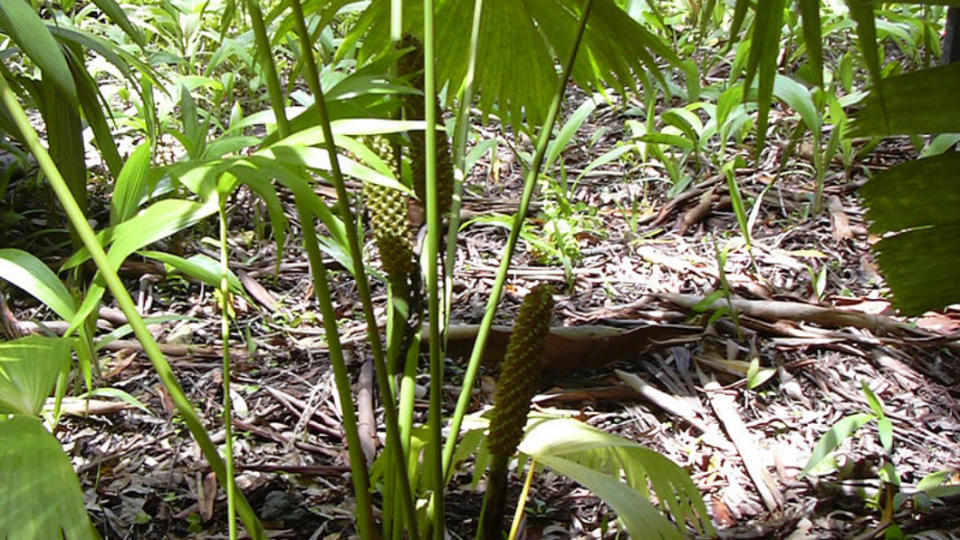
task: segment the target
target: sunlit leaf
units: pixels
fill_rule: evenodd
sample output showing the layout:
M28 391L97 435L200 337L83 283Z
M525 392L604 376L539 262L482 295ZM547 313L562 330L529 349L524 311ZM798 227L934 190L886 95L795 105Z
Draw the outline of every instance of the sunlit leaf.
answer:
M194 255L188 258L184 258L173 254L155 251L140 251L139 254L162 262L185 274L213 287L219 287L221 271L220 262L201 254ZM241 283L234 273L228 269L228 283L232 292L239 294L243 292Z
M30 3L24 0L5 0L0 5L0 31L6 33L36 65L40 67L43 77L58 88L72 106L76 106L78 98L76 89L65 58L61 51L60 47Z
M807 464L803 469L802 474L808 474L833 452L838 448L843 441L858 431L862 426L871 421L876 419L876 416L868 413L860 413L854 415L848 416L842 419L835 424L823 435L817 443Z
M521 452L585 485L616 510L620 519L635 538L682 538L682 532L651 505L646 494L652 489L660 503L664 513L671 516L679 523L691 523L701 532L712 533L712 529L701 494L684 470L662 455L631 441L610 434L569 418L533 419L519 448Z
M68 339L37 336L28 336L20 339L0 343L0 414L16 414L35 415L39 413L56 382L57 376L68 367L73 341Z
M69 292L60 280L47 265L29 253L16 249L0 249L0 278L22 289L45 304L64 320L69 320L74 316L76 309L76 304Z
M22 416L15 416L8 420L0 422L0 487L0 538L19 539L54 539L64 537L69 540L92 540L97 537L87 515L80 486L69 459L54 436L45 430L39 419Z
M149 143L143 143L134 150L124 165L116 181L111 199L111 224L115 225L128 219L137 212L139 202L149 187L147 181L151 155Z

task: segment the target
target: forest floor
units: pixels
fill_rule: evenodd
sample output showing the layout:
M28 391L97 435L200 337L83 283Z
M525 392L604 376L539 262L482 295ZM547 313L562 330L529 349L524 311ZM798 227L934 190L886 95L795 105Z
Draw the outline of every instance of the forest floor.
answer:
M573 350L547 360L549 380L536 399L536 408L570 414L660 452L688 471L700 489L718 532L728 538L800 538L874 537L892 522L908 533L960 530L960 499L947 498L929 508L916 493L916 484L928 474L952 468L948 483L957 483L960 466L960 307L908 320L895 316L875 265L856 190L872 172L913 156L909 143L893 140L880 145L846 174L839 164L830 168L822 213L813 212L814 181L804 153L782 166L786 136L772 136L755 167L737 171L743 197L752 202L767 188L754 226L752 250L744 246L723 176L701 175L677 196L670 193L663 169L639 162L615 162L585 173L568 196L575 210L568 216L582 257L567 280L563 267L521 242L496 321L508 326L524 293L537 282L554 282L558 290L555 327L598 325L637 330L625 344L592 343L589 357ZM296 212L289 210L294 230L276 276L276 250L256 229L261 211L255 198L242 190L231 206L232 268L251 295L238 300L233 379L238 481L274 538L350 538L354 518L339 409L305 256L298 247ZM104 384L126 391L146 404L149 411L98 402L89 417L70 416L58 433L84 484L88 508L104 538L224 537L225 502L210 471L137 343L121 340L108 345L102 354ZM164 274L162 266L131 260L124 273L145 317L179 316L150 326L216 441L221 442L220 318L211 288ZM519 164L502 144L493 164L488 153L475 167L466 189L453 288L452 325L467 325L480 321L506 238L506 228L474 217L513 213L522 182ZM588 491L546 470L535 478L526 512L522 538L616 537L610 509ZM872 500L889 509L894 490L879 480L885 453L873 422L839 446L837 471L818 477L800 475L821 436L842 417L871 411L861 383L878 395L893 426L893 463L908 501L886 516ZM334 294L358 396L373 393L360 306L352 278L332 261ZM623 106L601 103L562 158L568 179L575 179L591 160L625 137ZM483 494L472 487L473 471L465 467L448 488L447 521L453 538L472 537ZM12 313L26 331L52 316L23 297L13 296ZM217 257L216 248L204 241L208 223L164 247ZM443 400L454 404L464 361L456 355L470 340L452 345ZM715 317L698 300L721 288L725 278L735 302L732 310ZM483 372L473 411L492 403L493 369ZM752 390L745 383L753 359L770 378ZM102 309L100 325L106 331L125 323L117 310ZM788 114L773 110L774 134L789 132ZM533 205L532 231L544 225L540 204ZM386 290L378 283L373 290L382 317ZM25 238L29 230L7 230L6 239ZM503 136L489 126L479 131L486 138ZM722 271L717 258L726 249Z

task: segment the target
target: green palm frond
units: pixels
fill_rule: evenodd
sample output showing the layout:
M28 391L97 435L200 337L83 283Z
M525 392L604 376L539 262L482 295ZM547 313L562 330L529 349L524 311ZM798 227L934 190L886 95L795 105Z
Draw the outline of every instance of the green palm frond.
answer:
M510 2L488 2L483 5L475 87L483 113L491 112L495 103L505 120L516 127L525 121L536 124L544 119L556 82L555 58L567 56L572 47L580 14L580 2L573 0L519 0ZM650 74L664 86L667 78L659 63L664 62L685 72L690 95L696 95L699 88L695 68L680 59L668 44L632 19L611 0L597 0L594 5L572 75L573 80L585 88L603 89L607 85L617 90L636 89L638 77L647 79ZM436 27L438 32L437 41L444 44L437 52L436 61L438 88L448 84L447 99L451 99L457 92L466 72L473 0L446 0L437 3ZM344 43L352 43L364 34L360 60L365 60L389 50L389 0L373 0L356 28ZM406 2L403 21L404 31L417 36L422 25L422 16L418 2Z
M39 419L20 415L0 422L0 485L5 486L0 492L0 539L56 539L81 540L97 538L86 513L81 489L69 458L64 452L56 438L46 431Z

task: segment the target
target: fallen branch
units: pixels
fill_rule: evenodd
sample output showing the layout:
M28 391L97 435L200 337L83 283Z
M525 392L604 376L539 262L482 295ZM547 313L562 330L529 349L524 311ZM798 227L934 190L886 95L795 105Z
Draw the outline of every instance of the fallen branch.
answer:
M813 323L827 327L851 327L867 329L877 333L883 333L899 335L907 334L916 335L917 331L905 324L888 317L857 312L817 306L793 302L737 299L735 298L730 300L734 309L741 314L773 322L785 319ZM669 293L659 293L661 298L684 308L692 309L704 300L703 296ZM704 308L708 311L728 306L726 298L721 298Z

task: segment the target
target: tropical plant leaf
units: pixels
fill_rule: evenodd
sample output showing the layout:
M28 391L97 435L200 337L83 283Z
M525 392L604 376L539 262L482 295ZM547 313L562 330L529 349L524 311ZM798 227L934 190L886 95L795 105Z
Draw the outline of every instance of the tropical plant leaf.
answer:
M140 251L139 254L162 262L185 274L213 287L219 287L221 271L220 262L201 254L194 255L186 259L173 254L155 251ZM228 271L228 284L233 293L240 294L244 291L240 281L232 271Z
M869 232L885 236L874 246L881 269L892 292L894 303L905 315L916 315L930 309L936 309L960 301L960 267L956 263L960 250L960 216L953 209L960 207L960 180L956 173L960 164L960 154L952 152L905 163L879 173L859 190L864 202Z
M60 47L30 3L24 0L6 0L0 4L0 30L10 36L26 56L40 68L43 78L57 87L71 106L76 107L78 96L68 65Z
M40 412L46 399L50 394L60 373L68 369L73 341L68 339L37 336L28 336L20 339L0 343L0 414L13 414L36 415Z
M556 85L555 56L564 57L571 51L582 6L578 0L520 0L512 2L484 2L480 31L475 91L480 97L480 108L487 114L497 103L499 113L516 128L526 121L535 125L543 120ZM617 89L636 88L638 73L650 73L666 88L666 83L656 57L685 72L691 97L700 90L694 68L681 60L669 45L631 18L611 0L595 0L571 78L582 87L603 90L603 84ZM445 0L437 4L436 19L437 41L445 45L436 52L437 88L448 85L447 99L451 100L458 92L467 68L473 0ZM367 30L362 49L361 62L389 49L389 0L373 0L358 23L359 31ZM418 36L422 27L422 7L416 2L404 2L404 31ZM341 52L352 46L351 42L344 40Z
M813 82L818 86L823 87L823 48L821 31L820 8L820 0L799 0L798 5L801 16L803 36L807 52L807 57L813 76Z
M949 133L960 132L960 104L950 92L944 91L945 88L957 88L960 83L960 63L955 63L883 79L882 94L875 87L865 100L853 123L853 136L889 135L900 134Z
M569 418L533 419L519 448L521 452L585 485L614 508L631 535L637 538L681 538L684 534L649 503L648 495L651 486L665 513L673 517L677 523L692 523L700 533L711 534L713 530L700 493L685 471L663 456L636 443L607 433ZM621 474L627 483L620 482Z
M843 418L833 425L818 441L808 462L801 474L808 474L825 459L846 439L852 435L864 425L869 422L876 419L875 415L867 413L860 413Z
M19 415L5 421L0 421L0 487L0 538L19 539L52 539L64 537L69 540L93 540L97 537L86 513L82 492L70 460L55 437L45 430L39 419Z
M145 40L142 34L131 22L128 18L124 10L113 0L92 0L104 13L111 20L118 26L136 43L143 48L146 44Z
M785 0L768 0L758 3L749 53L745 84L745 88L751 88L754 77L757 78L758 87L757 102L758 107L757 118L757 150L758 156L765 143L766 133L770 106L773 98L778 55L780 50L779 42L782 29Z
M877 97L879 108L880 120L886 123L886 111L884 105L885 83L882 79L881 66L878 51L878 43L873 0L846 0L850 16L856 23L860 46L868 71L875 86L874 91Z
M141 198L145 195L148 188L147 180L151 156L150 143L143 143L133 151L121 170L115 184L111 199L110 218L111 225L116 225L131 218L137 212Z
M817 108L814 103L809 90L801 84L791 78L777 74L774 81L774 95L786 103L798 113L801 119L815 138L819 138L821 131L821 118Z
M48 266L31 254L21 250L9 248L0 250L0 276L5 280L22 289L39 300L51 309L64 320L70 320L76 312L76 303L67 289Z

